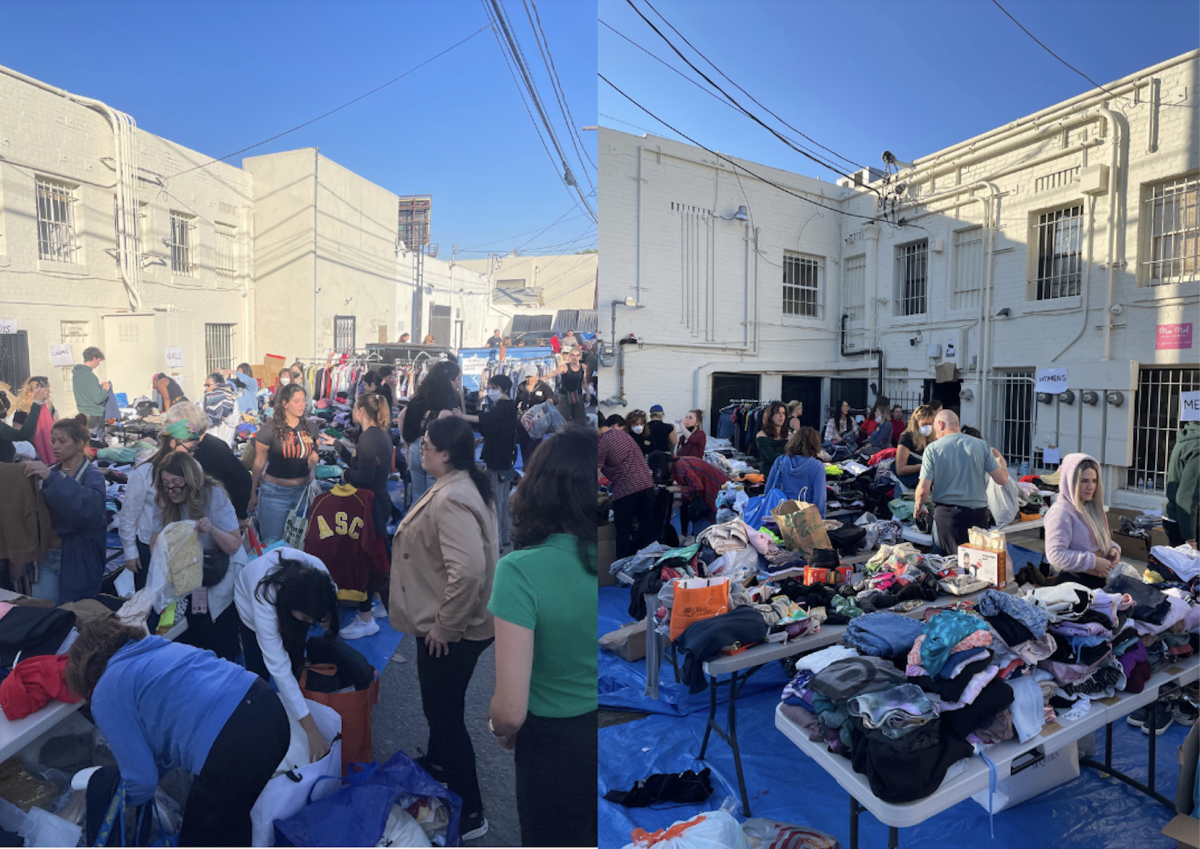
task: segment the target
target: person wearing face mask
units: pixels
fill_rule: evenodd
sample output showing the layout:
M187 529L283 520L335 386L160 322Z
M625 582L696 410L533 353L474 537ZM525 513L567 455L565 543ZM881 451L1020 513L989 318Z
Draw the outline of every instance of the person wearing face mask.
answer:
M967 543L969 528L976 527L985 529L989 526L986 475L1002 487L1008 480L1007 464L1002 457L998 460L990 447L984 441L962 433L957 415L952 410L942 410L933 421L937 439L924 450L915 498L917 518L927 513L925 498L931 494L935 506L933 517L938 545L947 556L956 557L959 546Z
M481 456L486 466L486 473L492 484L497 520L501 557L512 551L510 497L516 475L514 470L518 432L521 428L516 404L510 397L512 386L511 378L501 374L491 377L487 392L490 408L477 416L467 415L455 410L456 415L473 424L484 439Z
M26 476L40 478L40 489L49 511L54 529L61 541L61 566L57 604L97 598L104 569L107 521L105 483L100 473L87 459L84 450L89 438L88 429L77 418L56 422L51 431L51 445L57 463L49 467L37 460L23 463Z
M867 442L873 454L890 447L892 439L892 425L886 404L876 405L873 414L873 427L868 436Z
M894 468L894 472L902 485L909 491L918 485L922 453L928 443L933 441L933 428L934 412L931 406L921 405L915 409L904 432L899 436Z
M787 433L786 429L787 409L781 402L772 402L763 417L763 427L756 435L756 446L762 461L761 473L768 478L777 459L784 454L787 443Z
M292 382L292 373L290 368L284 368L279 371L277 378L276 385L272 388L272 392L277 395L280 390Z
M1064 457L1059 468L1060 493L1045 516L1046 538L1046 557L1052 567L1070 575L1072 579L1092 588L1102 587L1109 573L1120 561L1121 547L1112 539L1105 513L1099 465L1095 459L1084 453L1073 453Z
M891 447L897 447L901 435L905 430L906 426L901 405L897 404L892 409L892 417L891 422L892 426Z
M707 436L703 429L703 412L697 409L689 411L682 421L681 425L683 432L679 437L675 452L677 457L693 457L703 460L706 448Z
M626 419L625 429L638 445L644 456L648 456L654 449L654 444L647 427L647 417L645 412L640 410L632 410Z

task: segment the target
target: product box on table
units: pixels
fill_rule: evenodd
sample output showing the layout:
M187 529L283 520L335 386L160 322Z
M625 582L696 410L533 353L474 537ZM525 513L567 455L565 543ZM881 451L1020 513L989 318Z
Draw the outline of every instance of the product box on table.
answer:
M853 567L843 566L835 568L819 568L805 565L804 572L804 585L809 586L816 584L838 584L850 581Z
M959 568L961 572L985 581L992 586L1001 589L1006 587L1010 576L1007 552L983 549L963 545L958 546Z

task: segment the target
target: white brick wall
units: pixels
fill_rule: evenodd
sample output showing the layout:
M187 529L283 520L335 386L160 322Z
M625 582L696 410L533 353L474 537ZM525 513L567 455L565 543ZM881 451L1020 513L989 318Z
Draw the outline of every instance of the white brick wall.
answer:
M899 215L922 228L881 225L875 240L865 222L816 207L744 174L736 180L732 167L703 150L657 137L637 137L606 129L600 131L601 304L638 294L638 238L641 233L641 310L618 308L617 337L635 334L643 345L626 347L625 410L663 403L670 419L695 406L708 411L712 372L745 372L762 376L764 398L779 391L779 374L867 377L877 383L873 358L842 359L839 352L840 280L846 259L865 253L867 260L867 319L851 325L849 340L859 350L877 345L885 351L887 392L919 392L939 361L926 357L926 346L962 331L967 362L980 356L980 309L952 310L953 231L982 221L982 205L920 199L990 177L1001 194L995 240L991 314L1008 307L1012 317L993 322L992 367L998 369L1066 365L1078 380L1115 382L1111 385L1075 385L1075 389L1133 389L1130 364L1197 364L1200 350L1155 351L1155 325L1191 321L1200 326L1200 286L1194 281L1175 286L1138 287L1137 267L1146 257L1140 199L1144 186L1200 169L1200 145L1196 145L1198 52L1132 77L1141 84L1137 94L1114 105L1122 114L1117 247L1112 301L1123 311L1112 319L1110 359L1121 367L1102 376L1083 366L1103 360L1107 286L1107 194L1096 197L1086 321L1082 297L1038 302L1029 295L1031 222L1039 212L1082 201L1086 228L1089 199L1075 182L1038 192L1038 179L1074 166L1108 165L1112 132L1101 109L1105 96L1088 98L992 147L988 143L1007 128L977 138L972 148L923 157L906 182L918 193ZM744 204L759 231L756 308L754 251L747 262L748 222L712 220L711 278L704 277L705 258L700 257L700 299L711 298L712 319L689 326L680 311L688 296L684 220L671 204L695 207L729 219ZM944 252L929 254L927 313L906 318L892 317L895 246L923 238L943 240ZM825 257L824 316L820 320L782 317L782 259L785 249ZM873 217L875 196L747 162L749 169L789 189L844 211ZM1125 463L1133 403L1119 410L1090 409L1082 424L1087 448L1105 429L1110 467ZM973 401L962 403L962 419L987 431L990 423L978 408L981 391L978 369L963 373L963 387L973 389ZM1175 102L1187 91L1185 108L1159 106L1157 140L1150 151L1152 108L1146 97L1151 78L1160 80L1163 102ZM616 370L602 370L602 399L617 392ZM879 299L874 333L870 325L872 295ZM642 150L640 213L637 182L639 146ZM747 346L743 318L748 301L751 324ZM601 329L607 338L609 317L602 314ZM1058 439L1064 452L1080 447ZM920 330L922 342L909 345Z

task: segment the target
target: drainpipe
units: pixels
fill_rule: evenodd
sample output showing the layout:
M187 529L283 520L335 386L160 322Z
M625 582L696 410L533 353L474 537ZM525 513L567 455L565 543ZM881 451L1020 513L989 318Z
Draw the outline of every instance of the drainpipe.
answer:
M1106 107L1100 110L1107 118L1111 135L1107 220L1107 285L1104 321L1104 348L1103 361L1109 361L1111 357L1111 341L1112 319L1111 310L1113 302L1115 266L1117 262L1116 253L1116 230L1118 214L1118 171L1120 160L1120 122L1117 113Z
M642 236L643 180L642 176L643 160L643 146L639 145L637 149L638 160L637 165L637 203L636 226L636 254L635 277L635 296L639 304L642 302L641 284L642 278Z
M318 291L317 284L318 274L317 263L318 215L317 210L319 179L319 149L314 147L314 181L313 204L314 216L313 239L313 277L312 281L313 299L313 352L312 357L317 358L317 295Z

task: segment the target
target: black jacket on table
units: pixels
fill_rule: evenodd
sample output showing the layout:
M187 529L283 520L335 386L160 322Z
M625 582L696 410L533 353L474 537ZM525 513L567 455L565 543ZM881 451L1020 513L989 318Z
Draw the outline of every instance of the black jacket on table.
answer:
M247 508L251 492L252 479L251 475L225 442L209 434L205 434L201 439L194 456L206 474L222 484L234 508L239 521L248 518Z
M682 681L689 685L689 693L699 693L705 688L705 678L702 667L703 663L716 657L724 647L737 643L748 645L761 642L766 639L769 629L763 615L752 606L744 606L713 618L691 623L675 641L675 647L686 655L681 675Z

